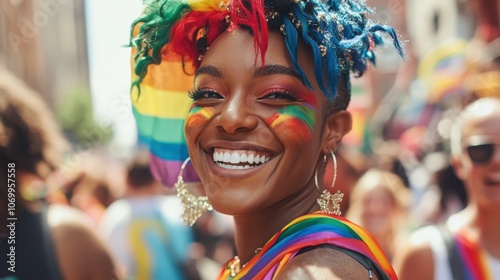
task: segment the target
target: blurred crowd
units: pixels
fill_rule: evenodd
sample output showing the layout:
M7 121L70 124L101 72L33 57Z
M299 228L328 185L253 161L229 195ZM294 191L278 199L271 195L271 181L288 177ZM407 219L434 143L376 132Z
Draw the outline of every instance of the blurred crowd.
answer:
M453 237L455 232L467 232L490 259L494 279L500 279L500 226L491 221L478 221L478 215L498 220L496 214L500 213L500 131L488 122L500 123L500 4L495 0L471 0L461 4L473 14L471 33L444 40L419 54L410 36L407 46L407 61L400 62L389 91L366 110L361 143L346 144L338 149L338 177L336 185L345 195L341 206L343 215L370 231L391 260L402 279L417 279L414 270L422 271L421 279L452 279L453 272L443 272L433 246L422 241L422 235L432 236L428 226L446 224ZM180 216L180 203L173 190L160 185L148 168L148 153L139 148L129 160L114 159L105 148L100 147L78 152L79 164L68 164L75 156L57 123L39 95L2 68L0 72L0 142L1 182L7 182L6 165L15 162L16 194L16 227L18 271L26 271L18 279L29 279L33 275L47 275L46 279L214 279L223 263L232 258L235 252L231 219L217 212L206 213L192 228L183 225ZM2 238L7 236L7 201L0 200ZM371 71L364 86L381 87L375 83L384 79L383 73ZM2 253L0 262L3 266L10 260ZM0 188L1 197L7 197L7 188ZM325 177L334 176L331 165ZM8 276L2 266L0 278ZM407 27L404 20L400 27L403 33ZM30 269L22 269L22 263L30 264ZM493 228L484 228L484 222ZM8 248L5 241L0 246ZM490 233L498 237L489 238Z

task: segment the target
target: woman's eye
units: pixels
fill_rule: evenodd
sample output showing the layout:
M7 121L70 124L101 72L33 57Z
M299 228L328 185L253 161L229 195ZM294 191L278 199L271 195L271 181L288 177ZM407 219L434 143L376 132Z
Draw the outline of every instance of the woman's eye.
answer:
M188 94L191 99L195 101L203 98L214 99L221 99L223 98L222 95L221 95L215 91L209 90L196 90L192 91L189 91L189 94Z
M290 101L296 101L299 99L294 95L292 93L279 91L280 92L274 92L270 93L259 99L284 99Z

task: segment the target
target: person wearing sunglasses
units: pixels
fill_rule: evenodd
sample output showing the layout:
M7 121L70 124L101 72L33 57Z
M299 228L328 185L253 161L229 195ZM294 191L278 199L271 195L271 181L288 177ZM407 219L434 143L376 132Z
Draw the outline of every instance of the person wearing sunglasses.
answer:
M473 163L480 165L489 163L492 159L494 155L500 144L500 140L495 138L488 135L477 135L467 139L466 142L467 144L463 146L466 150L468 156Z
M500 279L500 98L489 97L476 100L463 109L453 127L450 138L452 151L452 163L458 177L465 183L469 200L465 209L453 215L441 226L431 226L423 228L413 234L408 245L401 249L400 255L395 258L394 265L400 279Z

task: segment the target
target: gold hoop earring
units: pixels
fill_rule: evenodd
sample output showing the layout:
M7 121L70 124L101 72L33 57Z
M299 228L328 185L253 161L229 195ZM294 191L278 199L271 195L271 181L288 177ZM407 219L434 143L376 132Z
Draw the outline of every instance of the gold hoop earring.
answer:
M318 168L316 168L315 173L315 184L316 188L321 195L317 200L318 205L319 205L322 212L329 214L337 215L341 215L340 207L339 203L342 201L344 194L338 190L334 195L330 192L333 188L336 182L337 176L337 161L334 153L331 149L330 152L332 158L334 169L333 179L330 188L323 190L323 192L320 191L318 181ZM324 163L326 163L326 159L327 157L325 153L323 160Z
M183 163L179 174L177 182L174 185L176 189L177 193L177 197L181 198L182 208L182 214L181 216L184 221L184 224L189 224L191 227L201 215L206 212L213 210L211 205L208 200L207 196L196 196L190 193L188 189L186 184L183 179L183 171L187 164L190 160L189 156Z

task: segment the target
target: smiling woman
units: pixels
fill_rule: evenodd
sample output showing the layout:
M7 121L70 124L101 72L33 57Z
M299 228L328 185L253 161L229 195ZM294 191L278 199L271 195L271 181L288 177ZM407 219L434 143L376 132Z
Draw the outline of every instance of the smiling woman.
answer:
M396 279L395 273L378 245L365 230L335 214L343 194L333 192L334 182L322 181L327 160L332 160L336 169L335 151L343 137L351 128L351 116L346 110L350 97L350 74L362 75L370 61L374 61L373 47L383 42L377 32L384 32L392 36L397 52L402 52L393 29L373 23L365 16L372 11L359 1L272 0L190 1L150 1L144 13L132 26L136 33L131 41L136 51L134 88L136 98L141 88L141 98L150 92L142 92L143 81L155 79L147 71L170 64L173 56L177 57L178 69L170 72L171 76L193 72L193 87L189 93L192 103L184 123L185 138L193 168L201 180L206 196L196 198L186 191L182 169L176 186L183 200L186 222L193 223L202 212L212 208L234 216L238 256L229 261L219 275L219 279L270 279L307 278Z

